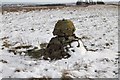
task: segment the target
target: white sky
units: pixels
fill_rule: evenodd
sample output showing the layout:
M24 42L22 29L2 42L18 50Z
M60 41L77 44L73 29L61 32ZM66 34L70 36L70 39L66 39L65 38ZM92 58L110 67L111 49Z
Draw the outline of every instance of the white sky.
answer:
M2 2L50 2L54 3L58 2L58 3L71 2L75 2L79 0L0 0ZM101 0L107 2L105 1L109 2L114 1L118 1L120 0ZM97 0L92 0L95 1Z

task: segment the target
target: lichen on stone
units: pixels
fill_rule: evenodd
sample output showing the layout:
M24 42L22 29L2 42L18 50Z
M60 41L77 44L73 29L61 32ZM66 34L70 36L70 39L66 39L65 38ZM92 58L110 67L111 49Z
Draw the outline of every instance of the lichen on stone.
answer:
M79 38L75 36L74 31L75 33L75 28L73 22L69 20L64 19L62 20L58 20L58 21L55 25L54 32L53 30L53 35L55 35L55 37L51 38L51 39L46 48L42 49L35 51L37 50L31 51L29 53L31 56L36 58L43 57L43 59L47 60L51 59L49 60L56 60L64 58L68 58L72 55L69 54L69 48L70 48L72 47L71 44L72 42L77 41L79 45L78 39L79 41ZM68 46L69 44L69 47Z
M74 34L75 29L74 25L72 21L63 19L64 20L58 20L58 21L55 25L54 32L53 30L53 35L62 36L70 36Z

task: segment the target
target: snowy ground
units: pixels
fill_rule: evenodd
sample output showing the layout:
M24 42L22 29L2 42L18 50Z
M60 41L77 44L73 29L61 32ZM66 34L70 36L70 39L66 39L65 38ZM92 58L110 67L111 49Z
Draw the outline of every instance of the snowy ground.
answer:
M1 14L2 19L0 30L0 66L0 77L9 78L7 77L18 78L29 78L33 77L37 78L44 77L55 78L59 78L63 76L64 75L69 76L73 78L117 78L118 76L118 23L118 10L117 6L107 5L108 6L98 5L100 6L93 5L95 6L83 7L66 7L62 9L44 10L39 11L23 12L16 12L6 13L2 16ZM69 52L72 56L68 59L64 59L56 61L49 62L49 61L40 60L32 59L28 56L20 55L19 54L15 55L11 52L10 54L7 50L11 48L12 47L23 45L30 45L40 47L41 42L42 43L48 43L51 38L53 37L52 32L54 28L56 21L63 18L72 20L73 21L76 28L76 32L75 33L78 37L82 38L83 44L88 48L86 49L90 51L82 51L82 50L75 47L73 48L77 51L75 52ZM7 43L5 47L1 46L5 43ZM73 43L73 46L75 46L75 43ZM85 54L81 53L85 52Z

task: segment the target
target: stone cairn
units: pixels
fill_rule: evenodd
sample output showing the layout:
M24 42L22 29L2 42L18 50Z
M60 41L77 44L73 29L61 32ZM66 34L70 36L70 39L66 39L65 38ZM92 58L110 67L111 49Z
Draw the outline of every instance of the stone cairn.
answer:
M75 33L75 28L73 22L69 20L64 19L62 20L58 20L58 21L55 26L53 33L54 36L56 36L52 38L45 49L41 49L37 51L39 53L37 54L38 53L31 51L33 52L28 52L35 56L39 57L43 57L43 59L47 60L51 59L49 60L56 60L64 58L68 58L72 55L69 54L69 48L73 47L71 45L72 42L77 41L78 43L77 47L80 47L79 40L79 38L75 36L74 31Z

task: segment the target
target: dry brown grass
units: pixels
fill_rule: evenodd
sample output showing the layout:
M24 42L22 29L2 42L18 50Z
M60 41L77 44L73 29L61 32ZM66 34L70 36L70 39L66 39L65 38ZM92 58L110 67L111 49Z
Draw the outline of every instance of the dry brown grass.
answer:
M2 13L3 15L5 11L8 12L15 12L22 11L27 12L37 10L44 10L51 9L49 10L54 9L61 9L65 7L74 7L72 8L77 7L89 7L87 6L83 6L85 5L81 6L82 5L77 6L72 6L69 5L65 6L35 6L21 7L3 7L2 9Z
M2 13L4 13L4 11L11 12L25 11L26 12L37 10L41 10L52 9L61 9L65 7L66 6L40 6L38 7L6 7L2 8Z

